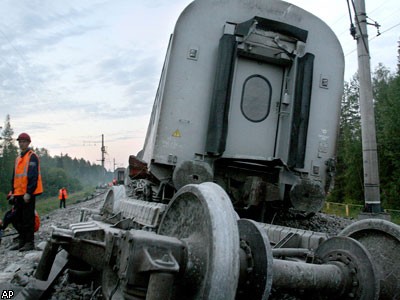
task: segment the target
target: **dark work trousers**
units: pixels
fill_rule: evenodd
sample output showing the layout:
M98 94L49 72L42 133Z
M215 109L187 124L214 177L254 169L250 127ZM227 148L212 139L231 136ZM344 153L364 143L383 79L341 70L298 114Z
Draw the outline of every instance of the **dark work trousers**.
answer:
M60 200L60 208L64 207L65 209L66 207L66 203L65 205L66 202L64 198Z
M29 203L25 203L22 196L15 196L15 204L16 210L15 221L18 228L16 228L19 233L19 238L21 242L25 243L30 242L34 242L34 234L35 212L35 197L36 196L32 195Z

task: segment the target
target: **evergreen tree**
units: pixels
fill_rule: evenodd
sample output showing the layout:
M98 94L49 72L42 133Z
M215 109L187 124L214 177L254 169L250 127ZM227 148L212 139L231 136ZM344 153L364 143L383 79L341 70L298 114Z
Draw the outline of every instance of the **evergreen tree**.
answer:
M6 194L10 191L11 187L11 182L12 174L14 167L15 160L18 154L18 148L15 144L13 137L14 132L11 126L10 118L7 114L4 127L1 135L0 154L0 201L1 209L7 208L6 199Z
M381 186L381 199L385 208L400 208L400 204L397 197L400 193L400 123L400 77L398 73L397 76L392 75L383 65L379 65L374 74L373 80L374 92L374 97L376 101L375 112L376 110L378 151L380 166L379 166Z
M361 125L361 121L359 103L359 86L358 77L355 75L351 81L344 84L344 93L342 99L340 123L337 151L337 165L334 188L329 198L330 201L339 202L348 202L362 203L363 199L363 179L362 156Z
M5 191L10 190L11 186L11 181L15 160L18 154L18 148L15 144L13 137L14 132L12 128L11 129L10 117L11 116L7 115L4 128L2 131L1 139L2 139L1 147L0 168L0 190Z

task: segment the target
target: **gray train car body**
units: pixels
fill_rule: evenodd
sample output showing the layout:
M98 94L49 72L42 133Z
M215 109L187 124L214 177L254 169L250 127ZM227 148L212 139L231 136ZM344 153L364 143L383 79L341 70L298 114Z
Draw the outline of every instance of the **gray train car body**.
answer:
M267 203L281 203L298 211L312 213L320 210L332 181L341 98L343 91L344 57L339 41L330 28L321 20L303 9L283 1L239 0L195 0L183 11L177 22L169 44L143 148L137 157L147 163L149 171L160 183L171 183L176 190L190 183L213 181L223 187L230 196L236 209L246 215L247 210L254 208L258 211Z

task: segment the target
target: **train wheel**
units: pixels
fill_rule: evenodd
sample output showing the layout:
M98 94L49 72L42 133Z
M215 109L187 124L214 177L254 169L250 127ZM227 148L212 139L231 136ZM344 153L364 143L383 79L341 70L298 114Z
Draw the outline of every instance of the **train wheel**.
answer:
M181 271L182 277L175 280L174 293L174 299L234 300L235 298L239 275L239 235L237 223L237 216L234 211L229 197L221 187L211 182L207 182L199 185L189 184L180 189L167 208L159 227L158 234L175 237L187 244L187 263Z
M375 300L379 299L380 284L376 268L371 255L366 248L361 243L354 239L342 236L340 237L333 237L323 242L316 250L314 254L316 263L321 264L332 264L341 263L344 272L347 273L347 281L350 283L346 286L347 294L340 295L340 299L350 299ZM320 295L320 297L324 298L324 294ZM333 298L336 299L337 295Z
M378 276L380 280L380 295L379 299L400 299L400 263L399 265L400 257L400 226L385 220L377 219L365 219L354 223L345 228L339 235L350 237L360 242L369 252L378 271Z
M272 286L272 280L273 258L272 249L267 234L255 221L246 219L239 219L238 223L240 238L240 245L245 254L245 263L241 264L241 273L236 300L248 299L251 294L251 299L268 299Z

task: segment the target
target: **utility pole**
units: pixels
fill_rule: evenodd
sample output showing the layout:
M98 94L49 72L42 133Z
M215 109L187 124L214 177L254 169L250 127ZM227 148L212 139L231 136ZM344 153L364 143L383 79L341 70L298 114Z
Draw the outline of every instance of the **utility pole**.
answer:
M101 146L100 151L101 149L101 160L97 160L97 161L101 161L101 164L104 169L105 165L105 160L106 148L104 144L104 134L102 134ZM86 144L91 145L92 143L95 147L99 141L83 141L84 145Z
M104 167L105 163L105 154L106 152L104 142L104 134L102 134L102 143L101 150L102 156L101 156L102 158L101 159L103 169L105 166Z
M357 32L356 38L357 42L358 66L358 71L360 87L360 101L361 121L362 143L364 178L364 192L366 212L375 213L381 213L380 188L376 135L375 120L372 89L370 65L370 59L367 29L367 19L365 5L365 0L355 0L355 20Z

